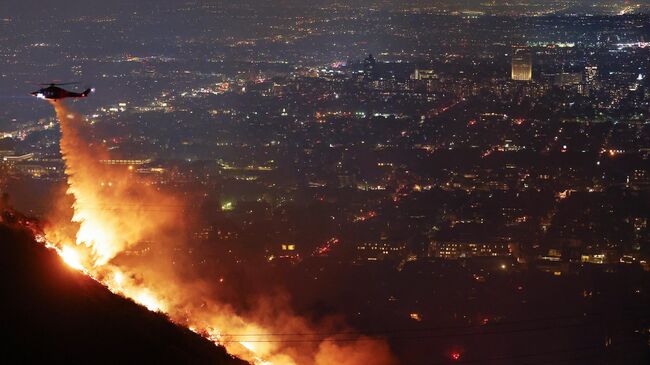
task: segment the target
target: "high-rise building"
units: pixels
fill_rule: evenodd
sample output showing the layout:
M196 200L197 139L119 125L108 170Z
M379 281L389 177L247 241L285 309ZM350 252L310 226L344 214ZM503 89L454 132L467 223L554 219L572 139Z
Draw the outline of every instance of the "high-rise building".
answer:
M512 57L512 80L521 81L528 81L532 80L532 57L530 52L526 49L516 49Z
M597 77L598 73L598 69L597 66L586 66L584 70L584 79L587 84L592 85L596 82Z
M411 77L412 79L419 80L424 80L433 79L437 78L437 76L433 69L424 69L416 68L413 75Z
M564 86L577 85L582 82L582 73L575 73L563 72L558 74L554 76L553 84L557 86Z
M372 54L368 54L370 55L363 61L364 79L374 79L376 75L376 61Z

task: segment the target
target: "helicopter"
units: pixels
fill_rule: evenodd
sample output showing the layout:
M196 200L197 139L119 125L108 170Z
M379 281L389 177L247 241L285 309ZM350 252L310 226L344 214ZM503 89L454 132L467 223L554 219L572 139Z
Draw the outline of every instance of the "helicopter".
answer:
M55 101L67 98L80 98L87 97L94 89L89 88L84 91L80 93L68 91L58 86L73 85L79 83L73 82L71 83L59 83L39 84L42 86L47 86L31 93L31 95L41 99L51 100Z

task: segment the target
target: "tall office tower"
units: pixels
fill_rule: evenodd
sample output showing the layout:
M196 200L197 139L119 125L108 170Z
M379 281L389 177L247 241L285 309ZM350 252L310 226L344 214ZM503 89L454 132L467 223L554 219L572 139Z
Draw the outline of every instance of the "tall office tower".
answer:
M364 78L367 79L375 79L376 77L376 60L371 53L369 55L363 62Z
M526 49L516 49L512 57L512 80L521 81L528 81L532 80L532 57L530 52Z
M434 70L428 69L424 69L416 68L413 75L411 77L412 79L419 80L423 80L436 79L437 77L436 72L435 74Z
M598 72L598 70L597 66L586 66L584 70L584 79L586 83L591 85L595 83L597 78Z

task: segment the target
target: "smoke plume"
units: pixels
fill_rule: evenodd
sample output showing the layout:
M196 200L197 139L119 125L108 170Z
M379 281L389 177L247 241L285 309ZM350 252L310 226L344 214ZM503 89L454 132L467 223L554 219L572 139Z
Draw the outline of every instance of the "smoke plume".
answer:
M391 365L395 363L386 342L364 337L319 336L319 333L336 333L346 329L339 325L315 325L291 312L285 301L274 298L260 298L254 311L241 313L227 303L214 301L216 288L200 278L179 271L187 258L173 248L181 244L186 235L183 231L184 202L160 189L151 181L135 176L133 169L123 165L109 165L99 162L110 158L108 151L100 144L95 144L89 133L88 123L83 118L60 101L53 103L62 133L60 145L66 168L68 183L68 195L62 203L72 207L72 213L60 208L53 213L46 231L47 240L71 266L82 270L103 283L114 292L130 298L152 310L166 313L172 321L184 325L216 343L225 346L229 352L254 364L281 365L367 365ZM273 337L273 333L294 334L308 334L307 341L284 341L285 337ZM301 339L305 336L294 336L289 339Z

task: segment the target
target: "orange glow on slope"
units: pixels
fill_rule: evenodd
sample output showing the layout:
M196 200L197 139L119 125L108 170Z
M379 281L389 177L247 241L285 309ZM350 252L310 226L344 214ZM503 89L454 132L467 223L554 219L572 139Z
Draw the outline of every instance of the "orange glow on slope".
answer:
M115 284L119 287L121 287L124 282L124 276L121 272L116 270L113 275L113 280Z
M81 258L78 252L73 248L69 246L64 246L59 252L64 262L69 266L75 269L80 270L84 270L84 266L81 263Z
M138 294L134 299L138 303L144 306L151 311L160 311L164 310L162 305L149 291L145 289Z
M138 179L134 171L103 165L98 161L110 159L108 151L98 144L94 144L86 130L89 125L82 116L68 109L63 102L52 102L59 120L62 134L60 145L66 168L69 195L72 199L72 212L54 212L51 218L52 224L45 228L47 246L55 248L68 265L82 271L103 284L115 293L131 299L151 310L166 313L172 321L185 326L215 343L224 346L229 353L257 365L328 365L335 363L342 365L391 365L395 363L385 343L367 338L353 339L340 346L327 341L295 344L264 340L270 338L262 334L283 332L296 333L318 332L319 330L304 319L289 312L284 305L272 304L273 300L262 301L257 312L242 315L226 303L219 303L212 299L213 285L197 279L181 279L177 268L171 263L179 258L164 250L182 241L185 236L182 231L183 205L174 197L159 191L152 183Z

